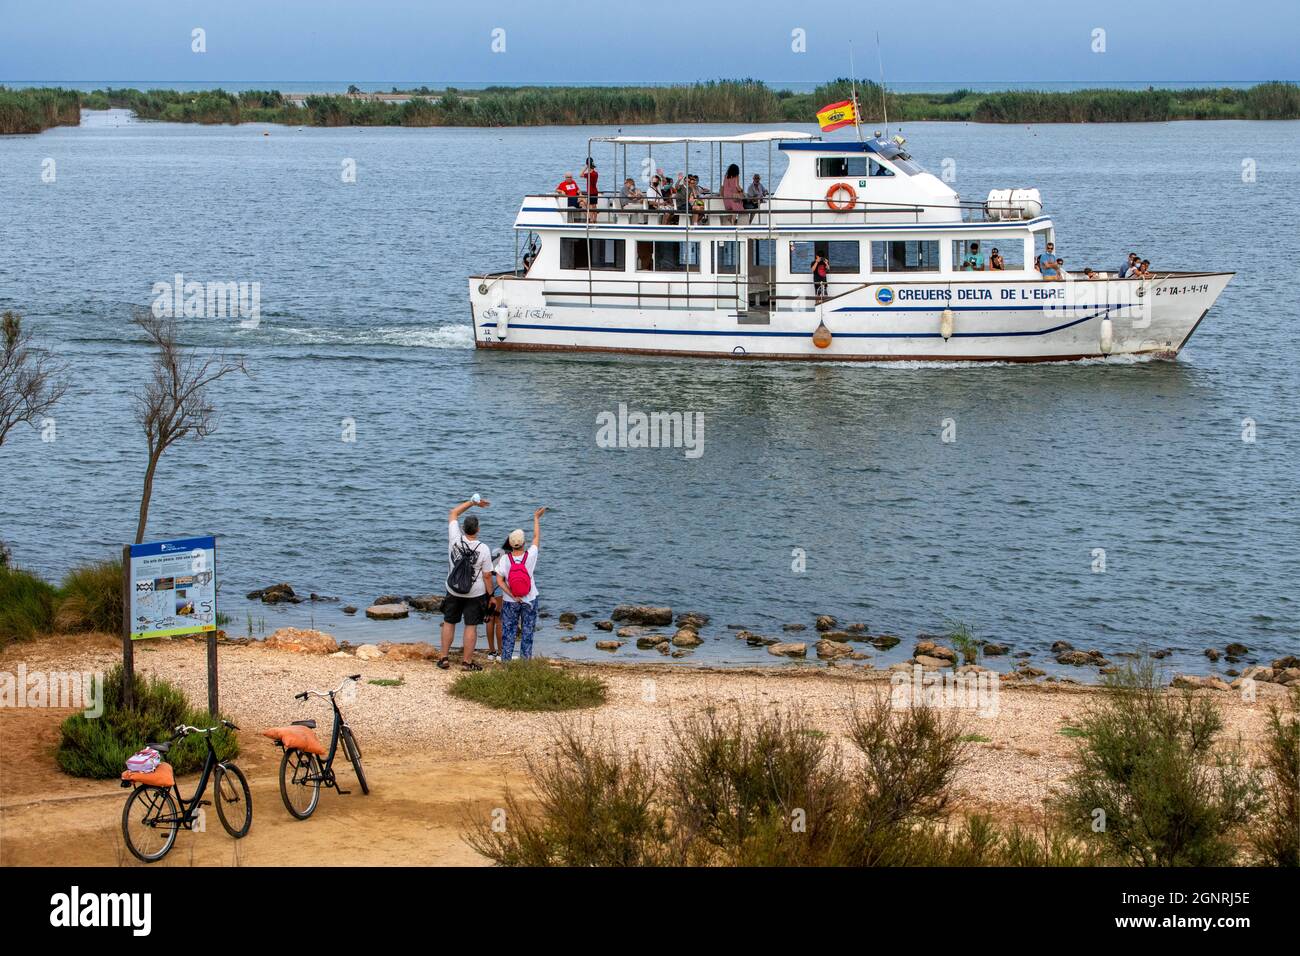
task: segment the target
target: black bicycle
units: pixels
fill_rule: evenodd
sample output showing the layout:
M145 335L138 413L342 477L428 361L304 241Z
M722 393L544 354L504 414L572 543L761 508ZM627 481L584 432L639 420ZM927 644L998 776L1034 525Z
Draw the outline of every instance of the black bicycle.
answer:
M202 799L210 780L214 782L215 807L222 826L233 838L240 839L249 832L252 818L251 794L244 774L232 761L219 761L210 735L222 726L234 730L239 728L228 720L222 720L220 725L207 728L179 725L168 741L146 745L165 757L173 743L195 733L202 734L207 745L207 756L193 797L187 800L181 793L170 765L164 762L150 774L131 774L122 780L122 786L134 788L122 812L121 827L126 846L135 857L144 862L154 862L164 857L172 848L179 830L193 830L196 821L200 819L201 807L214 802Z
M333 725L328 751L315 736L316 721L312 719L295 721L288 727L273 728L265 733L284 749L280 770L280 791L287 810L295 819L304 820L311 816L317 807L322 786L334 788L341 796L351 792L340 787L332 765L341 743L344 754L352 766L363 794L368 794L369 790L362 764L361 751L354 733L342 715L336 697L350 681L360 681L361 674L345 677L336 690L325 692L310 690L295 695L295 700L306 700L312 696L328 700L333 710Z

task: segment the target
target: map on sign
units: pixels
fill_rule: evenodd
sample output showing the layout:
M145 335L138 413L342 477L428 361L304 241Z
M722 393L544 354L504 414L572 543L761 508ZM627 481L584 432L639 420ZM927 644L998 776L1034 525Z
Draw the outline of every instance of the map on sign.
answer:
M130 545L130 636L132 640L187 634L216 630L215 537L209 536L168 541Z

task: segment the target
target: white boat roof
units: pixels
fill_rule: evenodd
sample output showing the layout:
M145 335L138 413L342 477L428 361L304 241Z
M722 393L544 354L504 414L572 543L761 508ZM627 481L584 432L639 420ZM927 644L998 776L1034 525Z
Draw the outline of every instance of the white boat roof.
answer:
M654 145L680 143L732 143L737 144L791 140L807 140L820 139L817 135L805 132L763 130L727 136L664 136L624 135L600 137L593 137L592 142L606 142L629 145Z

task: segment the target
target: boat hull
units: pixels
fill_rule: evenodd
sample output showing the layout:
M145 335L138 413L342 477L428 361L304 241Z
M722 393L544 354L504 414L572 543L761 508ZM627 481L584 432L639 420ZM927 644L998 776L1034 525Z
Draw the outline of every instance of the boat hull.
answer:
M623 301L594 287L585 291L518 276L473 277L470 288L476 347L485 349L617 353L773 360L844 361L1064 361L1122 356L1176 357L1232 277L1232 273L1176 273L1149 280L1084 280L1049 282L1036 279L869 283L828 300L765 314L713 308L656 308ZM812 337L820 322L832 332L829 346L819 349Z

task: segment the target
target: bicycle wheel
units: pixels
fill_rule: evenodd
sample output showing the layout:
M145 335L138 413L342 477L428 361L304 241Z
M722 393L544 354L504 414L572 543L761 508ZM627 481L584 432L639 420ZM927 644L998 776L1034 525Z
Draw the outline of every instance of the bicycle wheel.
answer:
M251 794L245 777L240 769L232 763L217 766L214 786L216 807L219 818L224 828L233 838L240 839L247 834L251 825L252 815Z
M157 861L167 854L174 844L179 827L175 802L169 790L151 785L136 786L123 808L121 824L124 841L127 847L136 858L147 863ZM170 821L163 824L159 820Z
M362 765L360 748L350 727L345 726L342 730L342 737L345 753L348 759L352 764L363 794L368 795L369 789Z
M321 771L316 755L290 748L286 750L282 759L280 771L280 789L283 801L289 813L297 819L304 820L311 816L318 804L321 785Z

